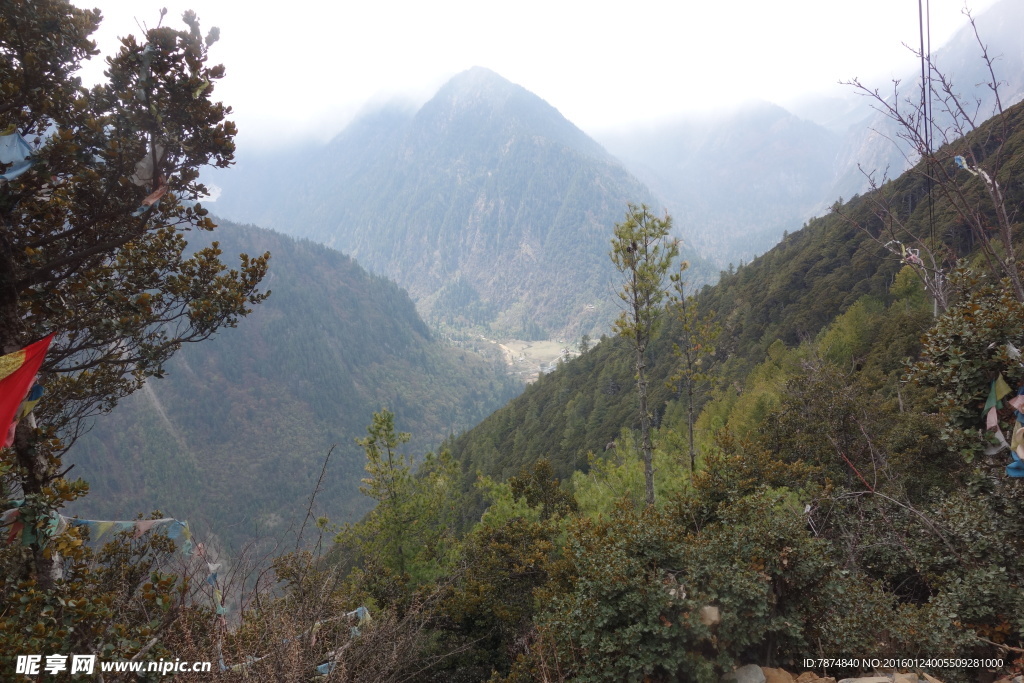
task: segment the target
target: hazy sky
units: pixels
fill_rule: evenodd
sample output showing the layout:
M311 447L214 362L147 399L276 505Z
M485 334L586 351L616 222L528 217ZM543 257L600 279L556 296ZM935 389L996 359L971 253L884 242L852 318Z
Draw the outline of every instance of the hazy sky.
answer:
M704 0L635 0L631 3L569 0L448 0L420 1L374 0L323 2L296 0L272 5L238 0L194 0L184 3L152 0L72 0L83 7L98 7L106 17L96 38L105 54L115 49L115 36L139 32L138 23L156 24L160 7L169 7L168 17L178 26L183 9L195 8L205 29L220 26L222 39L212 48L212 58L227 65L227 76L218 86L217 96L234 108L243 143L258 145L279 130L286 136L336 133L366 102L406 94L421 102L452 75L475 65L487 67L539 95L588 132L695 110L705 111L753 98L785 103L804 93L828 91L839 81L858 76L884 86L890 78L913 72L917 64L902 42L918 45L918 4L916 0ZM937 48L965 23L962 0L931 0L932 47ZM976 15L995 0L968 0ZM97 64L85 79L96 78L102 64Z

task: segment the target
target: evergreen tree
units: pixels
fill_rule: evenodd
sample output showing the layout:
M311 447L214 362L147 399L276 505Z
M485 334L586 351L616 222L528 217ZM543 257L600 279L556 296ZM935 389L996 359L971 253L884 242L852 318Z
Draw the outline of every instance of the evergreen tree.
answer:
M376 507L358 524L346 526L337 537L337 542L352 548L358 553L366 566L382 568L404 583L410 579L416 584L434 578L452 550L453 544L448 542L453 531L456 512L461 501L458 491L458 467L447 451L425 456L414 474L414 459L399 452L399 448L410 440L410 434L395 432L394 413L384 410L374 413L367 437L357 441L365 450L367 475L359 491L376 501Z
M376 507L371 516L374 526L384 535L373 534L381 545L384 563L401 573L405 573L407 553L406 533L408 526L413 520L409 518L408 502L412 492L413 482L409 458L397 452L398 447L409 441L411 434L395 432L393 414L386 410L374 414L372 423L368 428L368 436L357 441L364 449L367 461L365 467L368 477L364 479L360 491L376 501Z
M673 344L673 353L679 360L679 367L671 376L669 382L670 387L679 386L686 395L690 470L691 474L695 471L696 451L694 438L695 406L695 391L703 383L709 381L709 375L702 366L705 360L714 354L715 349L713 345L721 332L721 327L713 321L714 314L700 315L695 297L686 293L686 283L682 276L688 264L681 263L680 272L671 276L674 292L671 296L672 310L680 323L678 341Z
M84 419L112 409L119 399L142 387L147 377L160 375L168 358L184 343L207 339L220 327L233 324L266 296L255 291L267 267L268 254L252 259L243 254L239 270L226 270L217 243L188 255L184 231L216 227L198 201L208 193L197 177L205 164L223 167L232 163L234 125L224 118L231 110L212 99L216 81L224 75L224 67L207 65L207 49L218 38L217 28L203 38L194 12L184 14L185 30L159 26L145 31L141 42L129 35L108 63L105 82L87 90L75 74L82 61L98 53L89 37L100 23L100 12L79 9L64 0L0 1L0 6L0 131L24 152L0 166L6 177L0 183L0 352L11 353L52 332L55 336L40 376L47 393L35 412L39 427L23 419L16 429L13 450L0 452L0 498L21 497L33 518L46 521L54 509L84 493L85 483L64 481L60 457L80 433ZM36 577L46 586L54 578L54 554L43 554L42 541L32 544Z
M678 254L678 241L670 237L671 219L667 214L661 219L655 218L645 205L638 206L630 204L627 210L626 221L616 225L610 255L613 263L623 277L623 286L618 295L626 305L615 324L615 330L630 342L634 350L641 434L641 449L645 472L647 505L654 505L653 448L650 435L651 415L648 406L648 388L646 351L661 317L661 302L665 295L665 279L673 260Z

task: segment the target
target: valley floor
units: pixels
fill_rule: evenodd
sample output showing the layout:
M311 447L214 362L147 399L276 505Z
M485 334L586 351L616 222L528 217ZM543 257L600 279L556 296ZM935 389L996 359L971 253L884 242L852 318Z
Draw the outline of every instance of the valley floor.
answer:
M554 369L560 359L567 360L578 355L577 350L568 346L569 342L563 339L553 340L537 340L531 341L512 339L501 341L489 339L480 334L480 339L497 345L501 350L510 374L514 374L528 384L533 382L541 375Z

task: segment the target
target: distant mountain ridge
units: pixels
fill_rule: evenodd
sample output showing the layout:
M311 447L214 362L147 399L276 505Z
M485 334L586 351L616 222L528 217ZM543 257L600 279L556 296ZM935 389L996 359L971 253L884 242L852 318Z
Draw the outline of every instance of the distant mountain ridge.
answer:
M630 132L603 135L601 141L664 199L671 212L692 236L697 251L721 267L731 262L747 261L771 248L785 230L796 230L832 187L834 159L840 148L841 136L815 123L798 118L781 107L765 102L753 102L728 114L688 118Z
M918 157L899 142L895 125L850 87L845 97L811 98L792 111L760 101L710 117L683 117L642 128L599 135L598 139L661 198L687 230L700 254L720 267L749 260L775 246L785 233L799 229L812 216L825 214L837 199L863 193L869 186L864 172L895 177L915 164ZM995 63L1004 109L1024 97L1024 39L1019 29L1024 23L1024 4L1016 0L1000 0L976 18L979 33ZM986 85L990 78L971 28L966 26L932 55L933 63L954 83L970 107L977 106L979 122L992 116L995 99ZM919 71L904 78L899 88L899 98L920 101L920 75ZM932 105L939 128L945 125L938 100ZM892 98L893 86L889 83L878 85L881 96Z
M422 314L432 323L454 327L482 326L500 334L530 339L606 331L617 311L611 292L614 273L608 255L612 226L623 218L628 201L658 206L654 195L600 146L539 97L484 68L476 67L454 77L415 113L388 108L364 114L324 147L309 147L287 154L246 162L215 180L224 190L215 210L233 219L255 220L286 233L312 238L349 253L373 271L387 275L409 290ZM709 277L706 269L693 277Z

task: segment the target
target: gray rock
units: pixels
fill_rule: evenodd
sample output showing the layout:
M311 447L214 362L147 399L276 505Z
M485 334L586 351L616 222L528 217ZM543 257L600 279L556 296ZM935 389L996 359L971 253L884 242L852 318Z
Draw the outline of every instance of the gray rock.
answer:
M722 683L766 683L766 679L760 667L756 665L751 664L740 667L734 671L726 674L721 679Z

